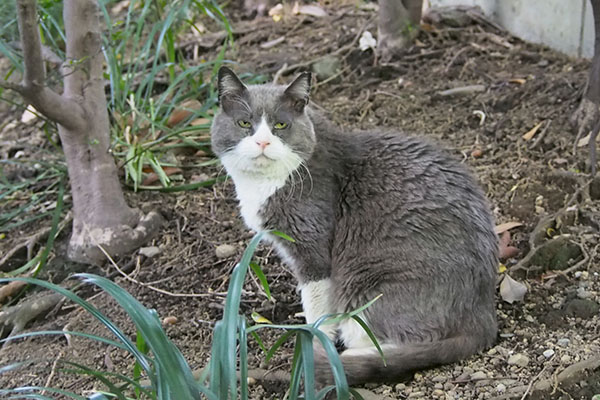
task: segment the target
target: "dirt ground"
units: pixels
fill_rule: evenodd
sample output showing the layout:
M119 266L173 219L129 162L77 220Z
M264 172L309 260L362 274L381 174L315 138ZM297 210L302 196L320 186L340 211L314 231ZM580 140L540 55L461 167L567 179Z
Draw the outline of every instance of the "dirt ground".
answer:
M511 276L529 288L524 300L510 304L497 297L500 332L496 346L459 363L419 372L409 382L367 388L386 399L589 399L600 392L600 258L598 254L600 222L600 179L590 182L587 146L573 151L575 134L568 120L579 104L590 62L572 59L544 47L523 43L474 14L424 26L412 48L389 64L380 64L371 50L358 50L358 38L365 29L376 35L376 11L349 2L335 6L322 3L329 16L287 15L277 22L267 17L245 21L236 9L231 14L236 30L235 49L227 53L238 72L262 73L270 78L279 70L283 83L302 70L318 71L312 99L337 124L374 131L391 128L436 140L474 170L486 192L499 223L516 222L523 224L509 230L518 253L503 261ZM128 280L120 276L110 264L92 272L111 276L149 308L156 309L161 318L176 317L177 322L164 327L194 369L206 364L211 344L211 328L221 316L229 275L252 235L240 221L231 181L209 188L173 194L153 192L128 193L129 202L145 210L157 209L166 217L167 225L149 245L159 247L159 254L151 258L136 254L116 260L118 266L131 268ZM120 351L76 337L48 336L11 343L0 352L0 366L20 360L40 361L22 371L0 374L0 388L45 384L85 394L101 385L92 378L61 371L59 360L75 361L100 370L131 371L133 360ZM262 247L256 255L268 278L275 301L269 301L256 280L247 280L241 309L249 317L254 310L276 323L299 323L301 307L292 277L268 247ZM19 150L21 160L60 159L37 125L19 123L21 112L4 104L0 110L0 149L5 159L13 160ZM27 329L79 330L109 336L88 314L67 303ZM133 335L134 330L123 312L106 295L88 290L93 303ZM42 219L10 232L0 242L1 255L26 237L51 224L49 219ZM253 399L283 399L282 387L257 383L252 387ZM52 254L53 280L59 280L57 270L72 270L61 255L67 230ZM263 368L289 369L292 346L286 346ZM224 173L217 168L185 169L184 176L189 182L200 175L214 176ZM40 173L25 164L11 164L11 178L17 183L23 172ZM219 259L214 250L225 243L234 246L235 254ZM251 342L251 366L258 367L263 357L255 342ZM203 57L209 59L218 52L218 45L206 44ZM191 163L190 156L179 155L182 165ZM458 93L443 93L449 89L467 87ZM263 335L268 344L275 334Z

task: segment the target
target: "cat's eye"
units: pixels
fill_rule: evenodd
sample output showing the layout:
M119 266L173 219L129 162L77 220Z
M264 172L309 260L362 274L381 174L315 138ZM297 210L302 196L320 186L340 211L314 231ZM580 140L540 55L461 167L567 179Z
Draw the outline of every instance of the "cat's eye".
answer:
M237 122L240 127L245 128L251 128L251 123L245 120L238 120Z
M288 127L288 124L284 122L278 122L274 124L274 128L277 129L284 129Z

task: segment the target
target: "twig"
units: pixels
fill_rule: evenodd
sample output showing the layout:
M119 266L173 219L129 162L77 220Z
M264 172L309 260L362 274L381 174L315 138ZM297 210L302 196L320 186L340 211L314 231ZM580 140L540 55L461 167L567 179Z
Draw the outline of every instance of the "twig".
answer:
M289 64L285 63L283 65L275 74L272 82L273 84L277 84L277 83L281 77L284 71L287 69L288 65Z
M192 298L197 297L207 297L220 296L224 297L228 294L226 292L198 293L176 293L172 292L162 289L156 287L139 281L133 278L122 270L119 267L113 259L102 246L98 244L97 246L115 268L124 278L133 283L152 290L165 295L173 297L188 297ZM247 294L247 292L243 291L241 292Z
M524 400L527 396L531 390L533 386L533 384L545 371L548 366L548 364L546 364L543 368L529 383L525 392L521 398L521 400Z
M531 151L532 150L539 146L544 138L552 122L552 119L549 119L535 141L530 147Z
M339 71L333 75L320 82L317 82L314 86L315 89L333 80L338 77L345 72L351 67L349 66L347 66Z
M52 365L50 373L48 377L44 386L46 387L50 387L51 382L54 377L56 373L57 366L62 356L62 351L57 358L55 360ZM46 394L46 390L43 390L41 393L42 396Z
M444 69L444 73L448 73L450 71L449 70L456 61L465 51L470 49L470 46L465 46L454 55L450 61L446 66Z

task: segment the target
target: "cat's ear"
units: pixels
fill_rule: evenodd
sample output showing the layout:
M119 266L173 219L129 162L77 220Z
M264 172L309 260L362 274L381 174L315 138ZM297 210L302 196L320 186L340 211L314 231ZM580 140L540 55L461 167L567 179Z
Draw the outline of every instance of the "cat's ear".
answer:
M246 87L232 70L222 65L218 72L218 99L221 106L225 112L227 112L248 92Z
M305 106L308 104L311 84L311 72L303 72L285 89L284 93L284 97L291 101L292 106L295 111L299 112L303 112Z

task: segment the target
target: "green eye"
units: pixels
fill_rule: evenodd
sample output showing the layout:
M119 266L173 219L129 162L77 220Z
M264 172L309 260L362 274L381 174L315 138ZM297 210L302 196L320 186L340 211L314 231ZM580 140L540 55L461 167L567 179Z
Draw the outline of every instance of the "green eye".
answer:
M288 127L288 124L284 122L278 122L274 124L274 128L277 129L284 129Z
M245 128L251 128L251 126L252 126L250 122L243 120L238 120L237 122L240 127Z

